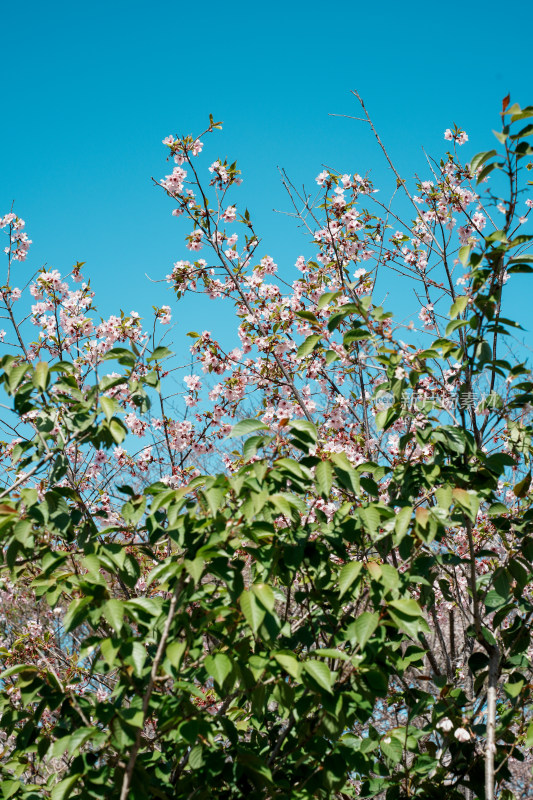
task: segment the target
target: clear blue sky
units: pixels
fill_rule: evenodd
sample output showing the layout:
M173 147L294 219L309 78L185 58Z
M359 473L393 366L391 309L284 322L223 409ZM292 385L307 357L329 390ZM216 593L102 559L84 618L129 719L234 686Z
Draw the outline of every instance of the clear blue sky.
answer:
M13 200L34 242L28 268L47 264L65 273L76 260L83 260L106 315L119 309L149 311L151 304L172 300L165 287L151 287L144 275L163 277L176 259L186 257L181 224L170 216L170 202L149 181L166 173L165 150L160 140L169 133L194 133L204 128L209 113L224 121L224 133L209 138L205 166L220 155L238 159L245 176L240 195L253 214L267 251L296 278L291 266L306 244L286 217L272 215L272 207L289 208L275 167L284 166L296 182L312 184L323 163L350 172L372 170L376 184L388 180L388 171L365 124L328 115L359 113L350 89L359 89L400 170L407 175L425 164L420 146L439 155L444 152L443 131L455 121L470 134L469 155L492 146L490 130L497 125L501 99L509 91L520 104L533 103L531 72L532 5L485 2L318 2L221 3L216 1L164 3L116 0L82 3L32 1L2 5L3 123L0 127L0 213L7 213ZM175 339L192 327L219 329L223 322L213 305L181 305Z

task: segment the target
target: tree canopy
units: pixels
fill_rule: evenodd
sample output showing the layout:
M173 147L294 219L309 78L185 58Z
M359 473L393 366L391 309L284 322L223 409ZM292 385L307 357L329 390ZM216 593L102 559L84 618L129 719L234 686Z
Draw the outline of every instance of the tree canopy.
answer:
M241 345L230 350L209 332L189 332L191 366L184 378L164 335L174 306L155 307L152 329L133 312L98 320L94 294L78 262L66 278L55 268L23 273L31 246L23 220L12 211L0 219L7 240L5 281L1 289L5 351L0 363L6 437L1 452L0 772L2 798L151 800L177 798L342 798L518 800L531 796L533 511L530 492L533 383L504 287L509 279L526 282L533 260L530 235L521 233L533 205L528 194L533 110L504 100L494 148L461 163L458 150L469 138L459 127L445 131L450 153L428 163L429 179L406 181L389 160L398 187L389 204L377 200L370 176L322 170L316 197L284 180L297 217L315 252L298 258L296 281L263 250L249 211L239 205L240 170L225 158L202 163L219 123L212 120L200 136L165 138L172 171L157 183L192 230L184 237L191 257L177 261L165 279L181 304L198 291L230 307ZM418 324L396 321L379 297L383 281L410 280L417 299Z

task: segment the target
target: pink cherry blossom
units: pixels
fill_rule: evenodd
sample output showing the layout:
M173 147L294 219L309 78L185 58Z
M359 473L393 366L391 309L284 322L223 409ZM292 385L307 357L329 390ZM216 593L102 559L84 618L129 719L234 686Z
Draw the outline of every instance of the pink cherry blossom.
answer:
M235 221L236 217L236 210L235 206L228 206L222 214L222 218L226 223L230 223Z
M187 375L183 379L187 386L190 391L198 391L201 386L201 381L199 377L195 375Z
M443 731L445 733L449 733L454 727L453 723L447 716L437 723L436 728Z
M160 309L158 313L158 319L161 324L165 325L170 323L172 317L171 312L171 308L167 305L163 305Z
M469 732L465 728L459 727L454 731L454 736L458 741L463 742L467 742L471 740L471 736Z

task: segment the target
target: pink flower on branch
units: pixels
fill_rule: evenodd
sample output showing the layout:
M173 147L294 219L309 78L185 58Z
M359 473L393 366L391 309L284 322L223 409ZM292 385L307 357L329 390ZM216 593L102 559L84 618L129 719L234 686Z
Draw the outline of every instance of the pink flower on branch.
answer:
M201 379L196 375L186 375L183 380L186 384L189 391L198 391L201 387Z
M236 206L228 206L222 214L222 218L226 223L230 223L235 221L236 217Z

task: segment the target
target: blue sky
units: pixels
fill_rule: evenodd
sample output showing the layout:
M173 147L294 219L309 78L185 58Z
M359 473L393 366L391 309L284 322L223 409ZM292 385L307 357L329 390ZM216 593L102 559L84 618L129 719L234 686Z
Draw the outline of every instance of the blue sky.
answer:
M298 274L291 268L306 242L289 218L271 213L273 208L289 209L276 166L285 167L295 182L312 185L323 164L349 172L370 170L377 185L390 183L389 171L365 124L329 114L359 115L349 89L359 89L400 171L406 175L424 168L422 145L431 153L444 154L443 130L456 122L470 135L469 155L492 146L490 129L497 126L502 97L509 91L521 105L533 103L530 42L533 7L525 3L512 14L503 4L494 2L402 3L315 2L223 3L206 0L201 3L94 2L83 4L30 2L3 4L2 19L3 123L0 127L0 213L7 213L13 200L34 242L24 273L45 263L66 273L76 260L86 261L85 274L91 278L103 314L134 308L148 314L153 304L173 301L168 289L150 284L144 274L161 279L177 259L187 257L182 235L187 232L171 215L169 201L149 181L166 173L164 135L203 131L209 113L224 121L224 131L206 140L204 167L220 155L237 159L245 177L239 196L252 213L265 247L291 279ZM212 304L185 301L175 313L177 340L191 327L221 331L229 319Z

